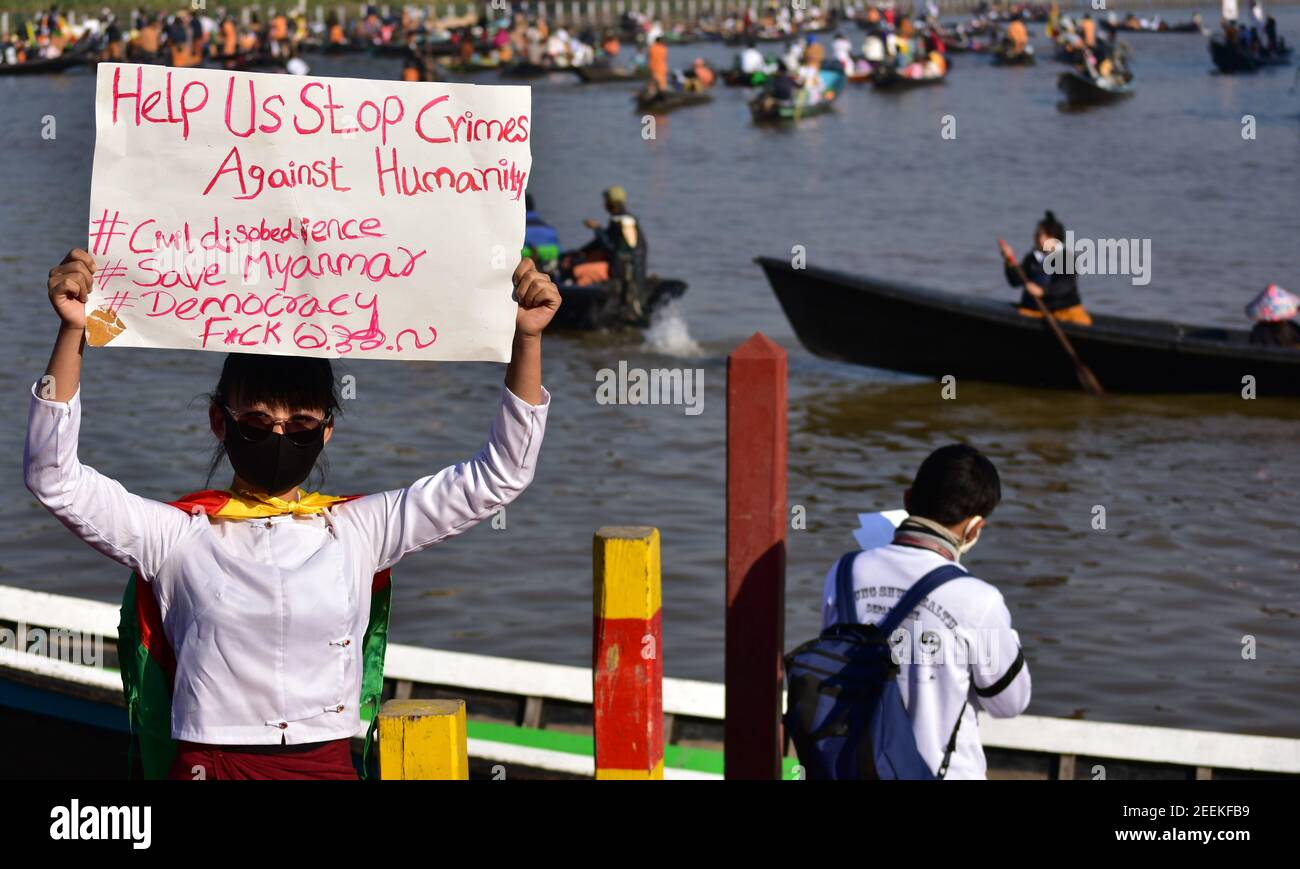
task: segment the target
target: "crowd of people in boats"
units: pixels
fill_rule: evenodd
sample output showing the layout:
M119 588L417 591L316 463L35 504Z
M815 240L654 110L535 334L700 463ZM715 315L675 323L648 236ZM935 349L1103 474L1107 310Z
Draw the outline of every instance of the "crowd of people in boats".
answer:
M1284 57L1291 52L1285 41L1278 33L1276 19L1270 14L1266 13L1260 0L1253 0L1249 19L1241 19L1238 15L1237 0L1223 0L1223 14L1221 20L1223 44L1257 61Z
M273 11L264 23L254 11L240 18L227 10L183 7L168 14L138 8L122 18L106 7L97 15L85 16L75 23L56 7L35 14L7 37L0 55L2 64L16 65L38 60L53 60L75 52L87 62L103 61L132 62L188 67L209 63L239 67L256 66L262 59L300 74L308 72L305 63L298 58L298 47L311 31L304 16Z
M1004 241L999 242L1008 284L1023 290L1016 309L1026 317L1042 317L1038 302L1057 320L1081 326L1092 326L1093 320L1081 299L1076 268L1054 268L1051 263L1052 253L1064 245L1067 237L1065 227L1052 211L1048 210L1035 225L1031 250L1018 260L1012 247ZM1253 324L1248 341L1254 345L1300 349L1300 297L1272 282L1246 305L1245 312ZM1074 251L1063 250L1062 260L1073 260Z
M1129 65L1128 49L1118 35L1122 28L1108 27L1109 38L1099 33L1097 22L1086 12L1077 22L1069 16L1060 16L1049 24L1048 34L1056 43L1058 59L1068 63L1077 71L1102 87L1115 88L1128 84L1134 78Z

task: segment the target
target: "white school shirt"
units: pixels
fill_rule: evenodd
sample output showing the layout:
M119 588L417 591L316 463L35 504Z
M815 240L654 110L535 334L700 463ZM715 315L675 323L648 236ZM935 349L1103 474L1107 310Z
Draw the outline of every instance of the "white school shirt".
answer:
M370 615L372 576L410 554L467 529L519 495L532 479L551 397L544 389L542 405L531 406L504 388L488 440L474 457L399 489L357 498L311 516L287 515L255 520L213 520L129 493L121 484L78 462L77 446L81 412L79 391L68 403L42 400L33 388L24 461L26 486L58 519L91 546L146 578L160 606L165 634L177 659L172 704L172 739L228 745L311 743L350 737L363 731L358 707L362 675L362 640Z
M1003 596L993 585L973 577L958 577L937 588L901 625L907 637L893 649L900 664L898 682L919 750L933 773L938 771L960 712L963 717L946 779L985 779L987 767L978 731L977 709L996 717L1013 717L1024 711L1030 701L1031 681ZM859 553L852 571L858 623L877 624L915 582L937 567L952 563L934 551L893 543ZM837 623L836 569L833 565L824 582L823 626Z

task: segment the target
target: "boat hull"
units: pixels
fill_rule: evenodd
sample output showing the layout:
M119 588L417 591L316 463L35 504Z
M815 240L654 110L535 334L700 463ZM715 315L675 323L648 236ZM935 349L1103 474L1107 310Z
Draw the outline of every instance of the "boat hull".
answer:
M623 328L647 328L655 312L669 301L686 293L687 285L682 281L659 278L653 275L647 278L644 309L639 316L629 312L618 294L603 283L586 286L563 284L559 286L562 303L554 318L555 327L561 329L588 331Z
M873 77L872 84L875 89L884 92L901 92L924 87L940 85L946 81L946 76L942 76L930 78L914 78L901 75L894 71L881 66L882 71Z
M583 83L590 84L627 82L648 80L648 70L643 67L632 70L628 70L610 66L579 66L571 68L573 72Z
M1058 80L1058 88L1064 93L1067 103L1071 106L1082 106L1101 105L1116 102L1133 95L1134 89L1131 83L1120 88L1108 89L1097 84L1089 77L1074 71L1059 73Z
M759 262L802 344L817 355L867 366L934 377L953 375L959 378L1034 387L1078 389L1076 372L1041 320L1019 314L1012 304L902 285L817 268L793 269L786 261L760 257ZM1093 327L1061 324L1082 360L1091 368L1108 391L1138 393L1241 393L1244 376L1251 375L1259 396L1300 396L1300 352L1249 345L1244 331L1094 315Z
M1291 61L1291 49L1287 48L1275 54L1257 56L1217 39L1212 39L1209 43L1209 51L1213 62L1222 74L1233 74L1252 73L1264 67L1289 65Z
M636 110L656 114L664 114L685 107L706 104L713 100L712 94L705 92L688 93L684 92L674 92L665 94L659 94L652 96L641 94L635 98Z

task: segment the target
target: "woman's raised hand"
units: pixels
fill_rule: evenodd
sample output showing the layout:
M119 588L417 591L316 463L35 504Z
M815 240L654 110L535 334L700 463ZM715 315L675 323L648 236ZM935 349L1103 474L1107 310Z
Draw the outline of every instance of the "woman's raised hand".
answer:
M93 257L84 250L78 248L70 251L60 264L50 270L48 285L49 298L64 327L76 330L84 330L86 323L86 302L93 287L93 277L96 267Z
M518 335L536 339L548 325L561 304L560 294L549 275L537 269L532 259L524 257L512 275L518 307L516 321L516 331Z

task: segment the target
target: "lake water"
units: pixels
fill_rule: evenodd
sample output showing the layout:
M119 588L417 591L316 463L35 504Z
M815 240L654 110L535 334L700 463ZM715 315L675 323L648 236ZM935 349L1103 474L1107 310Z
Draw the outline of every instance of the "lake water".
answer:
M721 681L723 640L725 353L759 329L790 350L789 502L807 509L808 529L789 532L787 646L817 632L821 578L832 561L851 546L857 512L898 507L915 467L932 448L961 438L987 451L1003 474L1004 500L967 565L1004 591L1034 675L1034 714L1294 736L1300 668L1299 403L1222 397L1110 397L1099 403L1077 395L960 383L956 401L943 400L934 382L819 360L800 348L752 257L806 250L809 263L1009 300L994 242L1004 235L1022 252L1043 209L1052 208L1077 236L1151 239L1152 282L1082 277L1083 296L1094 311L1240 327L1244 303L1269 281L1298 288L1296 178L1300 163L1300 103L1289 68L1244 78L1215 76L1201 36L1131 34L1139 92L1127 102L1081 114L1060 113L1049 45L1037 25L1038 67L1000 70L978 56L958 55L948 85L891 97L851 88L835 112L783 132L752 127L741 90L719 89L714 103L663 118L648 141L626 86L582 86L562 75L535 83L532 193L567 245L585 241L582 218L599 216L601 188L622 184L650 242L652 271L689 281L689 294L649 333L548 337L545 382L555 397L537 478L499 531L486 526L403 562L395 573L394 639L403 643L572 664L589 663L591 626L591 533L602 524L654 524L663 534L666 672ZM93 135L93 75L1 80L0 177L6 178L0 237L5 315L0 321L0 388L11 407L0 427L0 486L0 583L107 600L120 596L122 572L67 534L22 488L20 464L28 385L42 372L57 325L44 293L46 271L72 246L84 246ZM358 385L330 449L329 491L369 491L398 486L475 452L490 420L502 373L498 365L346 362ZM211 443L200 395L215 383L220 355L136 350L87 353L82 459L142 495L163 499L203 486ZM596 372L619 365L703 369L704 411L597 404ZM316 74L397 78L399 60L309 58ZM684 67L696 54L726 65L732 52L712 45L672 48L672 64ZM1276 11L1282 34L1300 41L1297 9ZM44 116L56 118L57 139L40 137ZM1094 507L1106 507L1107 530L1093 530ZM1256 138L1242 138L1243 115L1254 116ZM1254 638L1256 658L1242 659L1245 638ZM939 135L948 115L957 137Z

